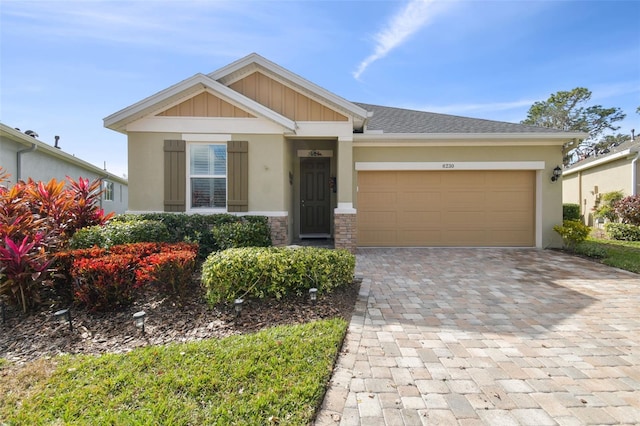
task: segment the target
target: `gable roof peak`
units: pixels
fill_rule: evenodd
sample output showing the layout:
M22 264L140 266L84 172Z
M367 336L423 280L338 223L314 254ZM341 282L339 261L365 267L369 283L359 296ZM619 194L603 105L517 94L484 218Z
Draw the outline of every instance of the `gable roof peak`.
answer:
M254 52L227 65L209 74L208 77L226 85L229 84L229 78L242 72L248 74L257 69L265 70L286 81L290 85L324 100L338 107L347 112L354 117L354 124L358 127L362 126L365 119L371 116L370 112L363 108L329 91L285 68L273 62Z

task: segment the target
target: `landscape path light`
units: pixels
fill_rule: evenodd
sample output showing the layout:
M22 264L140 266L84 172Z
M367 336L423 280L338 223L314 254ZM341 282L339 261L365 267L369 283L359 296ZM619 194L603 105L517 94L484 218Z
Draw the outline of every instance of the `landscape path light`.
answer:
M244 300L240 298L234 300L234 308L236 316L237 317L239 317L241 313L243 305Z
M69 308L65 308L67 309L62 309L57 311L54 313L54 317L63 323L68 321L69 328L72 333L73 329L71 313L71 312Z
M318 289L314 287L309 289L309 297L312 303L315 305L317 301L317 295Z
M140 311L133 314L134 321L135 325L137 328L141 328L141 331L144 335L145 331L145 317L146 315L145 311Z

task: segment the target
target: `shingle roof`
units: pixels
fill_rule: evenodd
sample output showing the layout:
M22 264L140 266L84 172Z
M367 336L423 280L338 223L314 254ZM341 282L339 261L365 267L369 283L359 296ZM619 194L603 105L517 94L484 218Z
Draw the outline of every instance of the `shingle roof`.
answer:
M612 148L609 148L608 152L590 156L582 160L578 161L564 170L566 171L571 170L575 168L587 165L597 160L600 160L621 152L628 150L632 148L640 148L640 138L636 138L635 140L630 139Z
M359 106L373 112L373 116L367 121L367 130L381 130L385 133L506 133L558 133L563 131L555 129L504 122L427 112L382 106L353 102Z

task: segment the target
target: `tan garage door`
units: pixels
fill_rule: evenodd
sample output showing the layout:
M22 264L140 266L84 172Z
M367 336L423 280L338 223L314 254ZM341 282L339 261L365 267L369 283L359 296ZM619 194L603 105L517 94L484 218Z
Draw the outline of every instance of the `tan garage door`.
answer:
M535 245L535 171L359 171L358 177L357 220L357 246L507 246L526 247Z

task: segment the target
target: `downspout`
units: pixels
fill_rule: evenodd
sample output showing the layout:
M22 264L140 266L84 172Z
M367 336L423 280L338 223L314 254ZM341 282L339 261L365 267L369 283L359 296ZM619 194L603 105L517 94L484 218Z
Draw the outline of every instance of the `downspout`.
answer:
M637 168L638 160L640 157L640 148L636 156L632 161L631 166L632 164L632 181L631 179L632 186L631 190L633 196L637 195L638 179L637 172Z
M21 169L21 160L22 154L27 153L33 152L37 150L37 145L33 142L31 148L27 148L23 150L17 151L17 155L16 160L17 158L16 178L16 182L22 180Z

